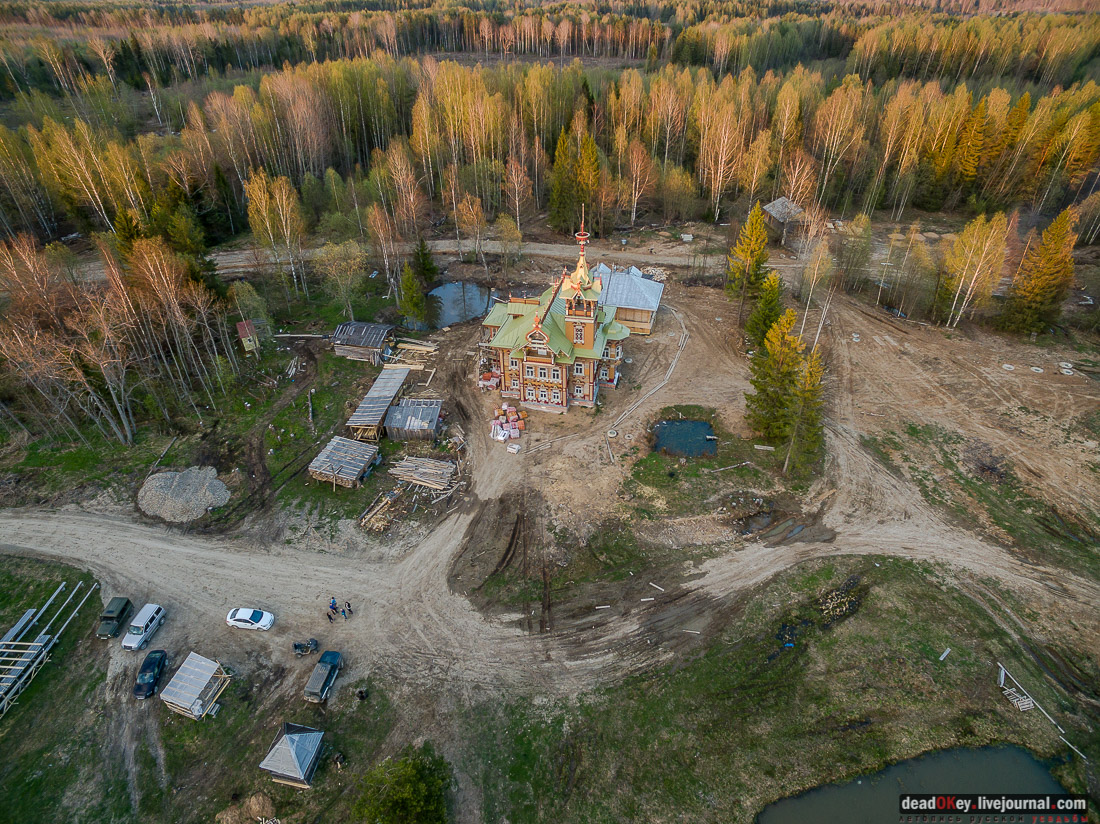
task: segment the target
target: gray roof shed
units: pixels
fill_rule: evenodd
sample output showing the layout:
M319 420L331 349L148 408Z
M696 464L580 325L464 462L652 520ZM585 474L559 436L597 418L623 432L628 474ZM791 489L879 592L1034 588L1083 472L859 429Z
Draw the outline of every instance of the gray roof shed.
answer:
M392 325L364 322L346 322L339 325L332 336L333 344L370 348L380 348L394 328Z
M174 712L199 720L212 710L217 699L228 685L230 678L218 662L204 657L192 651L159 696Z
M309 474L316 479L332 482L347 487L356 486L378 456L379 450L375 445L338 436L334 436L308 467Z
M799 206L785 196L783 196L764 206L763 210L780 224L784 224L797 218L803 214L804 210Z
M388 437L395 440L406 440L412 438L433 438L439 426L443 403L442 399L406 398L390 408L385 419L385 425Z
M407 367L383 370L346 424L353 429L377 427L381 424L389 407L399 392L410 371Z
M260 769L270 772L275 781L301 788L309 788L321 754L323 731L300 725L285 722L267 754L260 765Z
M598 300L599 305L608 305L628 309L635 309L656 312L660 305L664 289L664 284L653 281L627 271L614 271L604 278L604 285Z

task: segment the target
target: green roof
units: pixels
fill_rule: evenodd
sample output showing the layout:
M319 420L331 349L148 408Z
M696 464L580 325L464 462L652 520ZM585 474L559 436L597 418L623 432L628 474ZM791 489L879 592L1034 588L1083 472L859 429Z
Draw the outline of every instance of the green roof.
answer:
M537 325L546 336L548 349L553 351L555 363L570 364L578 357L600 359L607 341L624 340L631 333L625 326L615 321L616 307L606 305L597 309L595 338L592 349L576 349L566 331L565 322L567 302L562 293L570 296L579 292L584 299L595 303L600 296L601 282L592 279L582 255L575 272L563 274L559 282L542 293L538 304L514 302L494 305L482 324L497 329L489 343L492 348L508 349L513 357L520 357L528 345L529 337Z

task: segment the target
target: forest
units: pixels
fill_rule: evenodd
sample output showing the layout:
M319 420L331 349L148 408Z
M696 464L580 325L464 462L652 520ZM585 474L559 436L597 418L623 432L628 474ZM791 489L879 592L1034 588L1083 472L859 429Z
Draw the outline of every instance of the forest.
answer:
M1047 329L1073 277L1065 262L1075 243L1094 243L1100 235L1100 14L1019 12L984 15L983 9L779 1L758 2L482 5L353 3L205 6L19 2L0 5L0 287L6 295L0 327L0 418L8 428L82 439L90 427L106 438L129 444L142 421L172 422L217 402L241 373L231 326L240 315L262 318L275 298L290 306L319 286L345 304L354 271L368 255L406 306L416 282L401 273L417 242L441 225L484 262L483 240L491 234L519 239L539 213L564 237L578 228L582 212L596 235L653 223L700 221L740 225L754 203L784 196L806 208L810 228L803 301L825 277L858 292L874 215L909 231L898 252L906 290L893 301L907 313L955 325L988 298L1005 269L1022 273L1000 325L1021 332ZM212 246L244 235L273 262L265 283L223 283L206 255ZM972 222L944 249L931 249L910 217L917 211L962 213ZM73 238L93 246L106 276L93 284L78 278ZM840 242L814 232L830 216L851 222ZM332 252L315 260L308 250L328 242Z

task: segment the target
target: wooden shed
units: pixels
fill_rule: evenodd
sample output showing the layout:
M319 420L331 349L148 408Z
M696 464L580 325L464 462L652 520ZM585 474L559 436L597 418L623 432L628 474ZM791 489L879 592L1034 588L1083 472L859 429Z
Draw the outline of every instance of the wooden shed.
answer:
M411 369L403 367L383 370L346 424L356 440L376 441L380 439L383 429L383 421L390 406L398 396Z
M394 329L392 325L364 322L345 322L337 327L332 337L335 354L350 359L370 362L375 365L380 365L383 358L389 354L394 343Z
M789 231L793 228L801 226L805 219L805 214L803 209L788 198L784 196L769 203L763 207L764 218L770 228L779 233L781 245L785 243Z
M442 409L443 401L439 399L406 398L390 408L385 420L386 436L392 440L433 440L438 436L441 425Z
M349 488L360 486L361 481L380 460L379 448L375 445L337 436L331 439L321 452L310 464L308 470L310 476L320 481Z

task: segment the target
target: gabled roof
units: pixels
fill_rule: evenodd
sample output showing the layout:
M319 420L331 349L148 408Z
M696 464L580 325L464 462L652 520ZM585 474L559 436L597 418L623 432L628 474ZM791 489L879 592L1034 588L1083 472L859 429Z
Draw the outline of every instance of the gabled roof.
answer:
M308 467L309 472L331 476L354 483L359 480L368 467L378 454L379 448L375 445L338 436L334 436Z
M784 195L763 207L764 211L780 222L785 223L801 215L804 210Z
M217 661L205 658L192 650L159 696L165 703L179 707L188 711L196 717L201 717L210 708L204 705L216 687L216 682L227 679L225 672Z
M647 310L654 312L659 308L665 285L621 270L611 273L605 281L606 286L600 296L599 303L627 309Z
M275 775L294 779L308 783L311 778L321 746L323 732L301 725L285 723L267 755L260 764L260 768Z
M380 348L393 329L392 325L365 322L346 322L339 325L333 335L333 344L370 348Z

